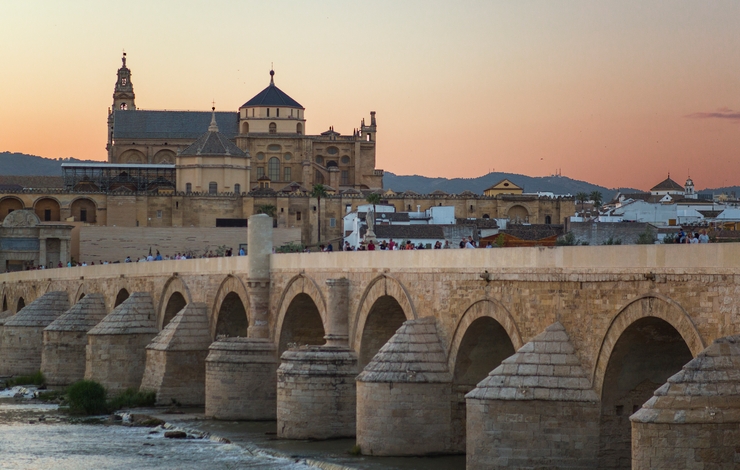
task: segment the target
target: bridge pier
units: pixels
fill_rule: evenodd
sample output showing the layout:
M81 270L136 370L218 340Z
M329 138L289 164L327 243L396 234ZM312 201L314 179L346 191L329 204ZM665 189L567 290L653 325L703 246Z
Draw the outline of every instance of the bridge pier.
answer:
M42 361L43 341L43 330L61 315L69 309L68 295L64 290L46 293L19 311L12 317L7 319L2 329L2 336L0 340L0 375L21 375L32 374L40 370Z
M587 378L564 327L558 321L506 359L467 395L467 447L466 468L471 469L514 468L548 468L571 469L598 468L599 421L600 403Z
M709 468L724 469L737 468L740 463L740 368L740 336L731 336L718 339L667 381L643 407L630 417L632 428L632 469L664 470L680 468Z
M41 369L49 385L63 386L71 384L84 378L86 365L86 350L88 343L87 332L99 323L107 315L104 296L98 293L90 293L84 297L66 312L44 329L43 334L43 347Z
M374 455L425 455L451 452L451 387L452 377L448 369L446 354L438 337L436 320L433 316L406 321L396 333L380 350L357 378L357 442L363 454Z
M282 362L278 370L277 403L278 437L290 439L324 439L354 436L356 427L356 393L355 378L357 374L358 361L356 353L348 347L349 330L348 325L349 281L345 278L327 280L327 308L325 326L325 346L306 346L286 351L281 358Z
M140 389L156 391L156 404L170 404L175 402L185 405L202 405L205 401L205 362L211 340L207 315L207 306L203 303L191 303L186 305L146 347L146 366Z
M88 332L88 345L85 378L99 382L108 389L109 393L117 393L129 388L139 388L144 374L146 362L146 347L158 333L156 325L156 316L150 294L143 292L135 292L117 307L98 324Z

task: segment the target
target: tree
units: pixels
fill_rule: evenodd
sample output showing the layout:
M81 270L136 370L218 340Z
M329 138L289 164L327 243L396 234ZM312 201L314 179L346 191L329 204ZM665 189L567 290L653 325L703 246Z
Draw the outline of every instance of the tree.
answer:
M584 206L585 201L589 198L588 194L584 192L578 192L575 197L577 202L581 202L581 216L583 216Z
M322 184L315 184L310 194L311 197L317 198L318 218L318 244L322 243L321 242L321 197L327 197L328 193L325 186Z
M273 218L275 218L277 210L277 207L273 205L267 204L266 205L262 205L258 207L257 213L260 213L265 214Z
M594 205L597 209L601 207L602 205L603 200L601 192L597 191L592 191L589 196L592 201L593 201Z
M657 238L654 232L648 227L646 227L644 232L639 235L636 241L636 244L654 244Z

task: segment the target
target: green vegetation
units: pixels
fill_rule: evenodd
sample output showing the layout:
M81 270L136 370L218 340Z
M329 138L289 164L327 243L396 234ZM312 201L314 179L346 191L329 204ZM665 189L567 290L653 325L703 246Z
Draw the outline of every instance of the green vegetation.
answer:
M676 243L676 236L673 234L669 234L665 236L662 241L663 244L672 244Z
M497 247L504 247L505 243L505 239L504 234L499 234L497 238L496 239L495 243Z
M70 386L67 391L67 398L70 412L74 414L84 414L88 415L103 414L108 411L108 406L106 400L106 390L102 385L96 382L88 380L82 380Z
M602 206L602 201L603 201L601 192L597 191L592 191L589 196L590 200L594 201L593 202L594 207L598 209Z
M129 388L109 400L108 406L112 411L123 408L128 408L146 406L154 406L156 399L156 393L153 391L140 391L134 388Z
M636 241L636 244L644 245L647 244L654 244L657 238L653 231L648 227L646 227L645 231L639 235Z
M359 445L355 445L347 452L351 455L357 456L361 455L361 448Z
M278 247L274 250L278 253L299 253L304 251L304 245L297 243L290 242Z
M24 376L20 376L12 378L7 380L6 387L12 387L18 385L35 385L39 386L45 384L45 378L41 371L38 371L33 374Z
M608 239L603 242L602 241L602 245L620 245L622 244L622 240L620 239L614 239L613 237L609 237Z
M271 217L272 218L276 218L277 208L275 205L265 204L266 205L262 205L258 206L257 213L260 214L265 214Z
M315 184L310 194L311 197L317 198L318 218L318 226L317 224L318 232L318 241L317 245L321 243L321 221L322 223L321 214L321 198L324 197L324 198L328 196L328 193L325 186L322 184Z

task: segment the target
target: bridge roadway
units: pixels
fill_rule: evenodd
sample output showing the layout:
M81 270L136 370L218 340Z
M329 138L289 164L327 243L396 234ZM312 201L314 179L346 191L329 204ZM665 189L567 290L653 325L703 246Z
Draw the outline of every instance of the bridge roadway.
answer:
M345 346L357 363L351 374L361 372L406 321L432 317L449 378L449 414L439 431L446 435L442 452L463 452L466 447L465 395L504 360L556 322L563 326L584 375L598 400L598 458L600 467L630 468L630 417L666 379L718 338L740 334L739 292L740 244L661 245L318 253L304 254L260 254L238 257L102 265L0 274L0 292L6 324L22 309L49 292L66 292L71 307L91 293L103 294L106 314L112 312L134 293L149 293L155 317L153 324L160 333L187 304L199 305L207 320L209 341L244 335L273 344L277 359L290 348L324 344L326 337L333 346ZM0 375L19 373L9 361L10 326L5 326L0 347ZM250 245L257 235L269 240L269 228L250 221ZM357 415L357 435L371 434L373 424ZM488 442L484 432L467 429L468 437ZM384 454L382 443L372 442L369 452ZM347 287L336 287L332 280L346 278ZM470 458L471 442L467 442L470 468L481 463ZM28 355L40 355L42 350L29 346ZM427 453L408 444L407 453ZM88 353L86 375L90 377L91 360ZM405 420L399 417L398 427L403 429ZM332 285L345 293L332 293Z

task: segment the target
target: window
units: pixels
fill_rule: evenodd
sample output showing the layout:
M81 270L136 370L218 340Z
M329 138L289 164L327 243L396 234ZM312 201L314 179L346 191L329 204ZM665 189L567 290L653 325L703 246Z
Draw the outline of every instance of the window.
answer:
M87 210L85 209L81 209L80 212L80 221L83 222L87 222Z
M269 124L269 133L271 134L275 134L276 132L276 124L273 122Z
M346 165L350 163L350 157L348 156L342 156L341 159L341 163Z
M545 224L549 225L553 222L551 222L551 217L550 215L546 215L545 218Z
M125 103L121 103L120 108L122 110L126 110L127 108L127 104Z
M296 213L296 221L301 221L301 212L299 211L297 212Z
M269 144L267 148L268 152L279 153L281 150L281 146L277 144Z
M234 193L238 195L241 194L240 185L241 184L235 184L234 187Z
M218 187L217 182L210 182L209 185L209 194L217 194L218 190Z
M341 184L344 185L349 185L349 171L347 170L342 170L341 173Z
M51 209L45 209L44 212L44 220L47 221L51 221Z
M260 161L264 160L265 156L264 153L260 152L258 152L257 155L257 159Z
M276 108L276 117L279 117L279 108Z
M330 218L329 221L329 226L332 227L336 227L336 219L334 218Z
M259 166L258 168L257 166L257 177L258 179L264 176L265 174L264 170L265 170L263 166Z
M315 160L317 164L323 165L324 161L322 156L320 155L318 156L316 156Z
M289 182L292 180L291 175L291 167L287 167L287 165L284 169L284 181Z
M191 193L192 191L192 184L190 183L186 183L186 185L185 189L186 193Z
M271 109L267 108L267 117L270 117L270 110Z
M273 181L279 181L280 177L280 163L278 158L273 157L268 160L268 177Z
M302 125L301 123L297 123L296 128L296 133L300 135L302 134Z
M324 177L322 173L318 170L316 170L315 175L315 184L324 184Z
M330 155L336 155L338 152L338 148L336 147L331 146L326 149L326 153Z
M157 210L156 217L160 219L162 218L162 210Z
M285 153L283 159L284 157L284 161L290 161L292 157L292 154L290 153Z

